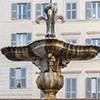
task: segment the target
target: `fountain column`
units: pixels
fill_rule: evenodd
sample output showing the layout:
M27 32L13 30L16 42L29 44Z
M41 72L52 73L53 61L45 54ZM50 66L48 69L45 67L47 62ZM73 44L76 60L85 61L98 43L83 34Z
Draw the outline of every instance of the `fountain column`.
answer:
M40 62L40 67L42 67L42 70L40 74L37 79L36 83L37 83L38 88L42 90L44 94L45 94L44 99L54 99L56 98L56 94L58 91L59 90L63 87L64 82L63 77L61 74L61 70L62 66L65 67L69 62L63 59L56 58L52 53L49 53L46 59L47 65L49 65L44 67L46 68L47 66L47 69L44 69L43 71L43 66L40 61L39 64Z
M36 82L39 89L41 89L44 94L45 94L44 99L55 99L56 98L56 94L58 91L59 90L63 87L63 82L64 84L63 77L62 75L55 72L49 71L50 72L40 73L40 75L38 77Z
M38 88L42 90L44 92L45 96L44 98L47 99L52 99L56 98L56 94L58 91L59 90L63 87L64 82L63 77L61 74L61 67L63 67L59 65L61 61L59 60L61 59L57 59L52 53L53 52L49 52L48 54L47 52L47 58L46 56L45 61L44 63L48 63L46 64L45 64L46 66L43 65L43 62L42 63L42 67L40 63L40 66L39 64L41 72L37 79L36 83L37 83ZM63 23L64 21L64 19L62 15L56 16L57 8L52 4L52 0L50 0L50 4L48 5L47 6L45 9L46 16L39 16L36 21L39 25L40 23L40 21L43 20L46 22L46 33L45 37L50 38L51 38L51 39L55 37L55 23L59 18ZM44 66L44 68L46 69L43 69L43 66ZM41 63L41 61L38 62Z

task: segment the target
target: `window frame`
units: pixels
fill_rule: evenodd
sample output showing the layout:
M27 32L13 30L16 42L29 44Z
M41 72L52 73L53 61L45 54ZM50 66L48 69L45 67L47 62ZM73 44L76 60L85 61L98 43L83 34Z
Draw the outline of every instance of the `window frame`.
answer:
M100 6L100 2L92 2L91 5L92 6L91 9L92 9L91 12L92 10L91 15L92 19L100 19L100 17L97 16L99 15L100 16L98 13L100 10L98 10L98 3ZM97 17L93 18L93 12L94 8L93 10L93 4L97 5L96 6L95 11L96 14L94 15Z
M100 41L100 38L88 38L84 41L87 43L84 44L88 45L98 46L100 46ZM95 59L100 59L100 53L94 58ZM91 40L96 40L96 42L97 43L94 45L93 45L93 41ZM99 44L99 45L96 45L97 44ZM99 43L98 43L98 42L99 42Z
M18 67L14 68L10 68L10 72L9 70L10 74L9 78L10 82L9 80L10 86L9 84L10 87L8 88L13 89L27 89L27 68L25 67ZM21 73L20 72L21 75L20 80L19 78L20 82L21 87L17 87L17 83L16 83L18 80L17 78L16 80L16 73L17 69L20 69ZM26 74L25 75L24 80L25 78L25 86L23 88L22 81L23 77L22 76L22 70L24 69ZM12 87L11 85L11 81L13 77L14 81L14 85ZM11 70L14 70L14 77L11 76Z
M98 79L100 82L100 77L87 77L86 80L86 98L91 98L89 99L96 98L94 99L100 99L100 98L98 98L98 93L100 93L100 90L98 90ZM96 79L96 85L95 83L96 87L95 85L96 92L95 90L96 94L95 92L96 96L97 97L92 97L93 95L92 91L92 87L93 83L92 85L92 79ZM87 86L88 88L87 84L88 86L88 80L90 80L90 84L89 85L91 89L90 88L89 94L90 92L90 97L87 95L88 91Z
M76 99L77 97L77 78L75 77L66 77L65 80L65 98L69 98L67 96L67 89L66 91L67 87L67 79L70 79L71 82L71 86L70 84L71 88L70 92L69 90L70 98L71 99ZM72 84L72 80L75 79L76 83L75 82L76 86L76 91L72 92L74 91L72 91L72 86L71 87ZM76 97L74 98L72 96L73 93L74 93L75 93Z
M73 20L77 20L78 16L77 15L78 11L77 6L78 6L78 2L76 1L74 2L65 2L65 15L67 20ZM68 19L67 16L67 11L70 11L71 12L71 18ZM73 11L77 11L76 12L75 18L76 17L75 19L73 18L72 17L73 16L72 13ZM73 10L72 8L72 4L76 3L74 4L76 4L76 9ZM69 10L67 10L67 4L70 4L71 5L71 9Z
M12 3L12 20L26 20L31 19L31 2L26 2L28 3L24 2L26 3ZM19 17L19 7L22 7L20 8L21 14ZM24 14L24 5L26 9L25 12L25 17ZM30 12L30 15L28 15L28 12ZM29 8L30 5L30 10ZM15 16L13 15L16 14ZM14 7L16 8L13 8Z
M64 41L67 43L73 44L77 44L78 43L78 39L73 37L74 38L69 37L68 39L68 37L64 37ZM73 41L76 41L76 43L71 42Z
M36 3L35 11L36 13L35 14L35 18L37 18L39 16L46 16L46 14L45 14L43 9L44 7L42 6L46 5L45 6L49 4L49 2L39 2L41 3ZM57 2L53 2L53 4L57 6ZM37 9L37 6L40 6L40 9ZM36 14L39 13L41 14Z
M40 96L38 97L42 98L46 95L40 90L40 95L39 93Z
M23 33L12 33L11 36L11 46L21 46L25 46L31 43L32 41L32 33L31 32L27 33L25 32ZM19 45L18 44L18 36L19 36L21 40L20 39L21 44ZM26 39L25 41L23 37L27 37L26 38ZM26 41L26 43L23 42ZM24 36L24 35L25 35L26 36ZM23 45L23 43L24 43L24 44Z
M100 19L100 15L99 13L98 15L98 11L100 12L100 10L98 10L98 6L99 3L100 5L100 1L96 0L98 1L93 0L91 1L86 1L86 19ZM96 7L95 10L96 8L95 13L96 13L95 16L97 17L93 18L93 4L96 4ZM99 17L97 16L99 15ZM89 4L89 5L88 6L88 4Z

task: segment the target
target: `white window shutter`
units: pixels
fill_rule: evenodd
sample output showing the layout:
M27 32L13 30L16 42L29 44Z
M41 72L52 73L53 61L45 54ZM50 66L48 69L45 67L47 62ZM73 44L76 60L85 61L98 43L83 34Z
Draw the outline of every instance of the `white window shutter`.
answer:
M86 98L91 98L91 78L86 78Z
M91 17L91 3L92 2L88 1L86 3L86 19L90 19Z
M17 18L17 4L13 3L12 6L12 20L16 20Z
M26 68L22 68L21 71L21 88L26 88Z
M31 19L31 3L27 3L27 19Z
M87 38L85 41L86 46L87 45L91 45L91 39Z
M16 46L16 34L11 34L11 46Z
M27 44L30 44L32 41L32 33L27 33Z
M97 98L100 98L100 78L97 78Z
M36 4L36 19L40 14L41 16L41 11L42 13L41 8L41 4Z
M14 68L10 68L10 88L15 88L15 69Z

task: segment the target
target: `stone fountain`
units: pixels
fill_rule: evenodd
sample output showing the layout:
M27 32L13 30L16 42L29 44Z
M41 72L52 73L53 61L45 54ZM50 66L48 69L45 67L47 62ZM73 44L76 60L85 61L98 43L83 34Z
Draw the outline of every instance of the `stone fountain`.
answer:
M74 45L67 43L64 42L57 39L55 39L55 23L59 18L63 23L64 21L64 19L62 15L56 15L57 9L52 3L51 1L50 3L45 9L46 16L39 16L36 21L39 24L41 20L44 20L46 23L46 33L45 37L47 38L41 40L35 41L32 43L26 46L20 47L6 47L1 49L2 54L6 56L9 60L16 61L32 61L32 63L40 69L40 73L36 81L38 88L43 91L45 95L44 98L45 99L54 99L56 98L56 94L63 86L64 82L63 77L61 74L61 68L67 67L67 63L68 65L71 60L88 60L93 58L100 52L100 48L99 47L90 45L91 46Z

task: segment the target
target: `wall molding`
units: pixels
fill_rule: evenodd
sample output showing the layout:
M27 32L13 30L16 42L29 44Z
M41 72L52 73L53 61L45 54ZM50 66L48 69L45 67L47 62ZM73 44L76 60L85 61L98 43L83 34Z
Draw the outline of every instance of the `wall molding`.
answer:
M37 36L45 36L47 34L45 33L36 33Z
M86 33L89 35L91 35L100 34L100 31L90 31Z
M70 71L63 71L60 73L65 74L79 74L83 71L79 70L72 70Z
M80 35L82 33L80 32L62 32L61 35Z
M79 74L83 71L79 70L73 70L69 71L61 71L61 74ZM42 73L38 71L36 72L34 73L36 74L38 74Z
M100 73L100 71L98 70L88 70L84 72L88 73Z

